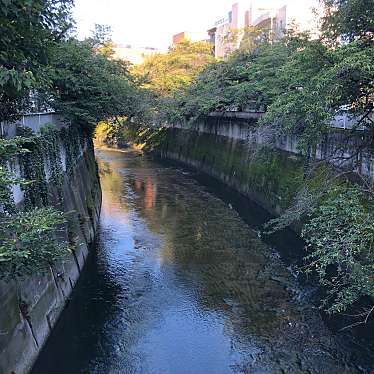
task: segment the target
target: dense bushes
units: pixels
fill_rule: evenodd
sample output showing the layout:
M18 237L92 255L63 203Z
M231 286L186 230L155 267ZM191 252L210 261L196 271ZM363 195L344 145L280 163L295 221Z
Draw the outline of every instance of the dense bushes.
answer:
M364 194L354 187L343 188L339 187L332 190L328 199L310 214L311 218L304 227L303 234L311 253L308 257L308 271L314 271L318 274L321 284L327 288L328 296L324 301L328 311L333 313L345 311L348 307L364 296L374 297L374 283L373 279L374 269L374 227L371 198Z

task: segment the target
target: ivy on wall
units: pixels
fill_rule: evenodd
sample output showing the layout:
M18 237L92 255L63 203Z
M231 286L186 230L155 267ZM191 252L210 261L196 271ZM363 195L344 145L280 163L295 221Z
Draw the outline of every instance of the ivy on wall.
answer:
M20 184L25 185L26 181L21 178L17 177L11 170L12 162L15 155L20 154L27 152L22 146L26 139L21 137L17 137L13 139L1 139L0 142L0 214L10 214L15 211L14 203L11 197L11 191L10 186L16 184Z
M66 157L66 169L70 176L73 171L80 154L87 141L75 127L69 127L59 130L51 125L47 125L41 129L40 134L36 135L28 128L20 127L16 138L8 140L0 139L0 241L0 278L9 278L37 273L45 270L58 258L69 253L69 243L63 239L66 235L66 227L67 217L61 211L63 200L64 171L61 156L61 147L65 147ZM24 194L24 200L21 207L16 208L11 191L11 186L19 184ZM16 176L11 167L19 162L21 177Z
M10 216L2 217L2 224L0 228L0 277L8 279L17 276L21 276L43 272L51 265L53 261L67 253L68 247L67 243L58 239L58 231L63 229L65 218L63 213L50 207L48 208L38 208L27 211L20 211L15 214Z
M68 175L71 175L73 172L80 154L81 150L85 148L85 143L86 139L83 133L79 131L76 127L68 127L60 129L60 132L62 144L66 152L66 170Z

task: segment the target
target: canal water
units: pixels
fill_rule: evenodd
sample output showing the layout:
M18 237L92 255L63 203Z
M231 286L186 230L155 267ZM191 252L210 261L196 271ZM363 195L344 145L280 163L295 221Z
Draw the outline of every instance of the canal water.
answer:
M70 302L46 345L33 370L32 374L120 374L125 373L166 374L283 373L362 373L353 363L352 352L324 324L317 310L308 303L296 278L282 261L276 250L261 241L255 227L257 213L253 210L252 227L247 224L230 204L222 200L207 187L198 182L192 173L174 166L166 166L134 151L122 152L98 150L97 155L103 193L101 223L96 248L89 260Z

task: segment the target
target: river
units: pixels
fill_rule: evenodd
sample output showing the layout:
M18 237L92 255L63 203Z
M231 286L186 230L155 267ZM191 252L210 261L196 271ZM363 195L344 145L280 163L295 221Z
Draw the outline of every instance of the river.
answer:
M326 327L316 309L307 300L297 279L284 263L276 250L260 240L255 224L260 218L255 210L247 212L251 218L244 221L227 199L223 200L207 186L197 181L193 173L172 165L165 165L134 151L122 152L98 150L97 155L103 193L101 222L96 246L68 305L35 365L32 374L131 373L158 374L283 373L362 373L355 365L351 350Z

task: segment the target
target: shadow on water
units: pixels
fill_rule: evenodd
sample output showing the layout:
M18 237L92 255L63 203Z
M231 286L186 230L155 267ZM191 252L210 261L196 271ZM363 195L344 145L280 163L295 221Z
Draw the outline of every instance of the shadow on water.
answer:
M200 374L241 373L355 373L363 372L353 358L351 347L342 344L323 323L319 314L301 295L302 289L285 265L268 244L261 241L256 231L268 217L264 210L211 179L173 165L161 163L133 152L97 151L103 194L103 202L100 231L96 246L67 307L48 341L31 374L120 373ZM296 261L290 254L302 244L292 232L286 232L270 241L289 255L290 262Z
M200 171L193 167L187 166L177 161L161 159L157 156L153 156L156 161L168 167L173 167L191 176L209 191L238 212L240 216L250 227L258 232L261 240L276 250L276 254L279 254L282 260L288 268L291 273L297 275L297 280L301 287L298 291L298 297L314 305L318 306L324 296L321 289L318 286L318 279L310 275L307 277L302 273L298 272L297 268L304 265L303 259L306 255L305 247L305 243L294 230L287 228L268 235L262 233L264 226L270 219L274 218L270 213L255 202L249 199L241 193L228 186L219 180ZM374 359L374 321L372 320L365 324L356 326L355 329L344 329L348 326L357 321L362 321L362 318L352 319L350 315L340 315L330 316L321 311L321 316L325 324L336 334L336 338L339 339L342 345L346 345L348 350L352 348L352 357L359 361L364 362L364 367L372 367ZM371 301L369 299L366 304L371 305ZM366 368L362 370L366 373Z
M39 359L33 369L32 373L73 373L67 370L68 365L73 367L75 373L83 373L88 361L94 356L98 354L98 347L97 343L101 338L101 330L92 326L104 326L106 321L115 311L116 307L113 301L117 299L121 290L106 274L105 266L100 259L103 241L108 239L106 233L100 233L97 238L95 249L90 255L77 285L68 304L50 337Z
M166 166L182 170L198 181L201 185L205 186L207 190L218 197L227 204L238 212L241 218L253 229L257 231L263 242L274 248L290 271L298 277L298 281L301 285L299 297L304 298L318 307L323 296L322 291L318 286L318 279L310 275L307 277L302 273L298 272L297 268L304 265L303 259L307 254L305 250L305 243L301 238L294 230L287 228L268 235L262 233L265 224L274 217L257 203L249 199L241 193L228 186L215 178L197 170L192 167L184 165L177 161L161 159L156 155L155 160ZM350 329L345 330L344 334L340 334L341 330L355 322L362 321L362 318L354 319L349 316L340 315L330 316L322 312L320 312L325 323L336 333L343 342L354 342L354 355L362 356L360 359L366 361L369 367L374 359L374 321L372 320L365 324L356 326L354 330ZM367 299L367 305L366 309L371 306L371 301Z
M173 161L155 158L156 161L168 166L183 170L188 173L210 192L218 197L238 212L241 218L253 229L259 232L263 231L263 225L273 217L263 208L255 202L249 199L242 194L226 185L222 182L204 173L198 171L191 167L183 166L179 163ZM287 228L261 238L266 242L277 249L287 264L299 264L302 258L305 254L304 248L305 242L292 230Z

